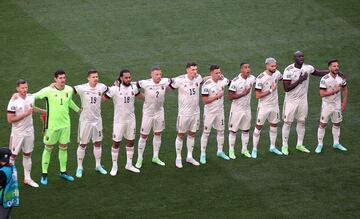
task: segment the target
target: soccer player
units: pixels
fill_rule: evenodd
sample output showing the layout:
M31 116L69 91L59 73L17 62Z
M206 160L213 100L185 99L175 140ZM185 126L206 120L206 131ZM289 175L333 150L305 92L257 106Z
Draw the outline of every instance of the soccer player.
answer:
M9 102L7 110L7 120L12 126L10 141L10 148L12 152L10 159L10 163L15 164L16 157L21 150L23 153L24 181L24 183L30 186L36 188L40 186L30 177L32 164L31 155L34 148L34 131L32 113L35 112L42 113L46 113L46 111L35 107L34 104L34 96L28 93L28 83L24 80L20 79L16 81L16 85L17 95L12 98Z
M172 79L172 83L169 85L174 89L178 89L178 114L176 128L177 126L177 135L175 143L176 151L176 161L175 163L177 168L183 168L181 153L183 145L183 140L187 132L187 155L186 162L190 163L195 166L200 166L199 162L193 158L193 151L196 131L199 129L200 121L199 93L199 88L203 81L202 76L196 72L198 72L197 63L191 62L186 64L186 74L177 77Z
M318 144L315 151L317 154L321 153L323 146L323 139L325 135L325 129L329 118L333 124L332 128L333 142L333 148L337 149L341 151L348 151L345 147L339 143L340 133L340 127L342 120L342 114L345 110L347 103L348 91L346 79L340 76L339 75L339 61L335 59L328 61L330 73L321 78L320 85L320 95L322 98L322 104L321 111L320 124L318 130ZM341 101L341 91L344 98Z
M142 165L143 159L143 153L145 149L148 136L152 128L154 133L153 140L153 155L152 162L161 166L165 166L165 163L159 159L159 152L161 144L161 134L165 127L164 110L164 103L166 90L169 86L172 81L168 78L162 78L161 68L157 66L151 67L151 78L146 80L142 80L137 83L138 87L143 89L144 91L145 100L143 106L143 114L139 140L138 143L138 156L137 161L135 167L140 169Z
M305 133L305 121L307 116L308 110L308 106L307 97L309 82L309 75L319 76L323 76L329 72L328 70L317 70L312 66L304 63L304 53L300 51L296 51L293 56L294 58L294 63L286 67L284 71L283 77L283 81L285 92L285 97L283 107L283 119L284 123L282 129L282 152L285 156L289 154L288 147L288 141L291 125L295 118L297 120L297 124L296 128L297 134L297 142L296 149L302 152L309 153L310 151L303 145L303 141Z
M100 173L105 175L108 172L101 166L102 144L103 134L102 129L103 131L101 112L101 101L103 94L107 92L108 87L102 83L99 83L99 72L95 69L90 69L87 74L88 83L82 84L74 87L74 93L79 94L81 101L81 105L82 111L80 114L78 129L78 141L79 145L77 151L77 162L78 166L76 172L76 177L81 178L83 174L83 160L85 156L85 151L88 143L92 140L93 144L93 152L95 159L95 170Z
M258 99L258 106L256 124L253 135L253 149L251 154L253 158L257 158L257 147L259 140L262 127L266 119L270 124L269 134L270 140L270 147L269 151L278 155L283 155L275 146L277 134L277 124L279 121L279 110L278 97L277 84L279 80L282 80L282 74L276 69L277 65L276 60L270 57L265 60L266 70L257 77L255 87L256 98Z
M54 75L55 85L46 87L34 94L35 100L45 99L46 103L46 109L47 111L45 123L45 132L43 140L45 145L42 157L42 173L41 182L44 186L48 184L48 168L52 151L54 146L59 142L59 147L60 177L68 181L74 181L74 178L66 172L67 168L67 152L68 144L70 141L70 122L69 107L76 112L80 111L79 107L72 101L73 91L71 86L66 85L66 74L64 70L57 70Z
M230 81L226 78L223 78L219 65L210 65L210 72L211 78L203 84L201 93L204 106L204 127L201 139L201 147L200 164L206 164L206 150L209 136L212 128L217 129L217 156L226 160L230 159L223 151L225 122L224 119L224 108L223 101L224 91L224 87L229 85Z
M229 157L232 159L236 159L235 152L236 132L240 129L242 133L241 134L242 148L240 153L247 157L252 158L247 148L249 140L249 131L251 124L251 104L250 106L251 98L252 88L255 84L256 79L255 76L251 75L251 67L249 63L244 62L240 64L240 74L232 80L229 88L228 97L232 101L229 119Z
M105 98L108 99L112 98L114 105L113 135L113 141L111 153L112 159L112 168L110 172L110 176L115 176L118 171L118 165L117 163L119 151L119 145L123 137L126 141L126 147L127 161L125 167L128 170L137 173L141 171L134 167L132 163L133 156L134 152L134 144L136 125L135 114L134 110L135 96L142 99L144 98L142 94L139 90L136 84L131 83L131 73L128 69L124 69L120 71L117 85L112 85L109 89L104 95Z

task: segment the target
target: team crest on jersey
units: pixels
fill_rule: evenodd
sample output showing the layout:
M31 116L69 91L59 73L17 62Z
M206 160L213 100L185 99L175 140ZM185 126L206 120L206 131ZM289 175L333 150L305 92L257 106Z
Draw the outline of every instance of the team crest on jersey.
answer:
M197 82L196 83L197 88L199 86Z
M66 97L68 97L68 92L66 92Z
M134 96L134 92L132 90L131 95Z
M206 131L208 128L207 126L204 127Z
M45 140L48 141L49 139L49 137L47 136L45 136Z
M101 92L98 92L98 95L101 96Z
M230 124L230 128L234 127L233 126L233 124Z
M163 86L161 86L161 89L164 90L166 88Z

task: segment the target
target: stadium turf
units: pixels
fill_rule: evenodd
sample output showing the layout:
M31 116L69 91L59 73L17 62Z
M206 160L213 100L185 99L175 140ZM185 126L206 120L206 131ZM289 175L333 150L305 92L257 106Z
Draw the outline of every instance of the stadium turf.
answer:
M70 184L58 177L58 150L53 151L49 172L49 186L33 189L20 184L21 207L13 210L13 218L69 218L146 217L257 218L293 217L298 218L358 218L360 214L360 182L359 118L359 76L358 71L360 43L360 2L355 0L342 1L328 0L280 0L178 1L108 0L104 1L0 0L0 41L1 91L0 146L7 146L10 132L6 119L6 106L11 95L15 90L15 81L20 78L29 80L30 92L34 92L51 83L54 71L58 68L66 69L69 86L86 83L86 73L89 68L98 68L102 82L110 85L117 76L120 69L126 67L133 71L133 81L149 77L149 69L154 63L162 66L164 77L172 77L184 73L186 61L197 61L202 76L206 75L210 64L218 63L227 77L231 79L237 75L240 61L250 61L254 76L262 71L265 58L271 56L276 58L281 71L292 62L292 53L299 49L305 53L305 62L311 64L320 69L325 69L327 60L337 57L341 62L341 69L348 78L349 98L341 131L341 142L348 147L349 152L341 153L332 149L331 125L326 129L324 154L318 155L314 153L321 102L318 90L319 78L310 78L309 99L309 113L304 144L311 150L311 154L305 154L295 151L296 136L294 123L290 137L290 156L278 157L268 152L268 127L263 129L260 141L258 160L246 159L240 155L240 138L238 134L235 161L224 161L216 157L216 135L210 135L208 150L208 164L196 168L185 164L182 170L175 169L175 128L177 109L177 91L166 94L165 112L167 129L163 133L160 157L166 164L166 168L151 164L152 149L150 136L147 144L141 174L137 175L124 170L125 150L121 148L119 159L120 171L116 177L103 176L95 172L92 146L88 146L84 164L84 177ZM111 158L110 153L113 107L111 102L103 104L102 111L105 137L103 145L103 163L107 171L111 170ZM41 137L41 123L38 115L34 115L36 138L33 160L32 178L39 182L41 171L41 155L43 148ZM72 113L72 142L69 148L68 172L75 176L76 164L76 139L78 114ZM137 131L141 120L141 101L136 101ZM196 138L195 159L199 158L200 131ZM21 157L17 159L20 183L23 179ZM280 109L282 107L284 89L279 86ZM281 124L278 130L277 147L281 146ZM253 95L252 108L254 118L257 104ZM227 119L230 105L226 98L225 105ZM226 131L225 149L226 153L228 148Z

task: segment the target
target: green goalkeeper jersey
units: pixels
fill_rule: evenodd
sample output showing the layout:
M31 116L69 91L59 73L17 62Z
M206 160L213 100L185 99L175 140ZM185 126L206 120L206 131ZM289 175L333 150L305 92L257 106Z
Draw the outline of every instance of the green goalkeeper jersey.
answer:
M65 85L64 90L59 90L52 86L46 87L34 94L36 100L41 99L45 99L46 103L47 114L45 124L45 129L50 129L54 130L63 128L70 127L70 122L69 107L76 112L80 110L78 106L72 101L73 91L72 87Z

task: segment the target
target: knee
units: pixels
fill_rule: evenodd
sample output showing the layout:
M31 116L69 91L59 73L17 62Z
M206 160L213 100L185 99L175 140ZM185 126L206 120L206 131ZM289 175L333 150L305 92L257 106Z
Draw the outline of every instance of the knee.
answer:
M185 135L184 133L179 133L177 134L178 138L181 138L179 139L183 140Z
M323 129L327 127L325 126L328 124L322 123L320 121L319 127Z
M23 157L31 157L31 152L29 153L23 153Z
M141 134L141 139L146 140L147 140L148 136L146 135Z
M119 148L120 142L118 142L114 141L112 147L116 149Z
M160 137L161 136L161 132L155 132L154 135Z
M66 145L68 144L60 144L59 147L61 149L66 150L68 146Z
M195 138L195 134L197 133L193 132L189 132L188 135L189 137L194 138Z

